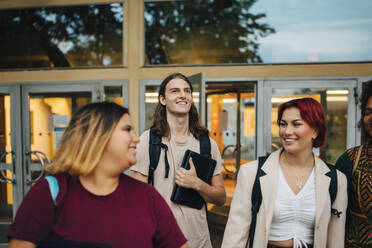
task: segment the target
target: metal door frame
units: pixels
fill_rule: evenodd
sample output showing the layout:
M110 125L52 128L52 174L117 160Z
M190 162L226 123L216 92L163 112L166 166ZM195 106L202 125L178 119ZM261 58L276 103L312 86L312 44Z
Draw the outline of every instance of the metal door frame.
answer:
M13 175L14 182L12 187L13 191L13 218L23 198L23 191L22 182L23 178L22 171L22 135L21 114L21 108L20 101L21 97L20 90L20 85L11 84L0 85L0 93L10 94L10 116L11 148L13 153L12 162L14 168Z

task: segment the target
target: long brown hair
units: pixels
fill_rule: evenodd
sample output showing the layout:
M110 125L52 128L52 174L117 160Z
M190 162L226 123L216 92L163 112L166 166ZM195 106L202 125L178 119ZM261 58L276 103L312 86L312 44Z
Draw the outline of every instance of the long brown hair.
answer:
M74 176L87 175L96 167L109 140L113 131L123 115L128 114L128 110L115 103L109 102L102 102L89 104L83 107L73 116L60 141L55 155L51 164L46 167L47 171L52 174L66 172Z
M153 116L153 124L158 134L162 136L169 137L170 133L169 123L167 122L166 107L160 103L160 96L165 97L165 93L167 84L172 80L177 78L183 80L189 84L192 93L193 91L192 84L186 76L180 73L174 73L166 77L162 82L160 86L158 98L158 103L155 108ZM200 123L199 115L195 106L192 102L189 114L189 129L195 138L199 139L201 134L209 131Z

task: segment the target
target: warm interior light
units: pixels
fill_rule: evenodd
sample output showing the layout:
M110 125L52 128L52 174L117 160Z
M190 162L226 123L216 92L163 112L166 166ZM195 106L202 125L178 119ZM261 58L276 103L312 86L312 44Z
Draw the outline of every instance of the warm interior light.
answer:
M348 101L348 97L346 96L327 96L327 102L346 102Z
M273 97L271 100L272 103L283 103L291 100L296 99L296 97L292 98L286 98L288 97L284 98L279 98Z
M224 102L222 103L236 103L236 98L225 98L221 100Z
M328 95L348 95L349 91L347 90L327 90L326 93Z
M158 92L146 92L145 95L147 97L158 97Z

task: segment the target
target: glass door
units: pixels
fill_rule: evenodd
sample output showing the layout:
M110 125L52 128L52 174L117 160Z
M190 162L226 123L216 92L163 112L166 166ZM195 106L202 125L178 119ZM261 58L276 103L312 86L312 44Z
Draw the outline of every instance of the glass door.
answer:
M241 165L255 159L256 153L256 139L255 135L256 111L256 107L255 82L236 82L232 83L222 82L208 82L206 88L207 122L207 126L210 132L210 135L218 145L222 158L222 173L227 197L226 204L221 207L212 204L208 204L209 216L208 221L214 247L220 247L232 199L236 185L236 180L238 171Z
M328 128L327 145L319 149L313 149L316 154L329 163L335 163L338 157L349 147L354 146L355 142L355 135L356 125L355 120L356 106L357 108L355 95L357 82L354 80L331 80L327 81L305 80L299 81L273 81L265 82L265 95L268 96L266 100L266 109L265 113L271 113L271 115L266 115L266 119L267 130L272 130L266 138L266 152L271 152L281 148L278 132L277 118L278 106L282 103L295 98L310 97L318 101L322 105L325 112Z
M22 198L17 196L22 194L22 187L20 187L22 178L21 175L21 147L20 136L19 134L21 129L19 119L20 121L20 107L19 100L20 94L19 87L15 86L1 86L0 89L0 243L7 243L6 236L5 236L11 223L12 223L16 208L19 204Z
M54 155L59 141L64 131L67 126L72 115L81 107L92 102L98 101L100 98L99 84L90 84L82 85L70 84L68 85L58 85L54 86L46 85L35 85L22 87L22 96L23 122L24 140L23 147L24 161L22 170L24 175L24 192L27 192L31 185L44 176L44 172L43 168L50 162Z

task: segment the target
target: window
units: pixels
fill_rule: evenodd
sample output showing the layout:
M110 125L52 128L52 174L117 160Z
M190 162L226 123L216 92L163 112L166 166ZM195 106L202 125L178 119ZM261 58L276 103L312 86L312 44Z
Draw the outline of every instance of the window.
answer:
M349 62L372 61L372 49L370 45L372 41L372 19L369 14L372 7L372 1L364 0L356 3L346 0L315 1L269 0L204 0L192 1L146 1L144 17L145 25L145 65L208 64L263 63L307 63L330 62Z
M88 67L94 67L117 66L123 65L123 3L114 3L110 4L60 7L37 8L10 10L0 10L0 31L2 35L0 37L0 68L4 69L19 68Z

